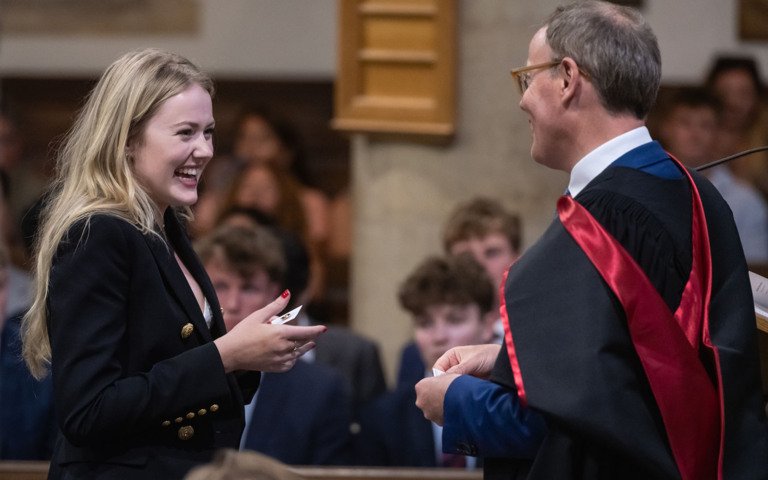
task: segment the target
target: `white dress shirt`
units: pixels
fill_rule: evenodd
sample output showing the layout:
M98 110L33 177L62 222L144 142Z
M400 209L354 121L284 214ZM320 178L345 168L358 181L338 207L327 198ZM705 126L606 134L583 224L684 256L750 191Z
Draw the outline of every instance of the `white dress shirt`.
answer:
M568 188L570 195L574 197L590 182L607 168L613 162L626 153L640 146L652 141L651 137L647 128L642 126L620 135L612 139L593 150L577 162L571 172Z

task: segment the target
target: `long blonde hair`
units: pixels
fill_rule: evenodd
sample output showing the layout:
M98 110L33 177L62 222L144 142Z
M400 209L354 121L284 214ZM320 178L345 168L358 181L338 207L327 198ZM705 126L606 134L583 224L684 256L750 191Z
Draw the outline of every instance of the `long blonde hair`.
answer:
M41 217L41 225L36 240L35 292L33 302L22 323L23 355L30 371L36 378L45 377L51 362L51 350L47 325L47 301L50 269L58 245L75 222L89 220L94 214L101 213L117 216L131 222L144 234L156 234L155 221L159 212L147 193L134 177L131 162L125 149L130 142L140 142L145 125L165 100L181 92L191 84L197 84L213 95L213 81L187 59L175 54L154 49L146 49L125 54L108 67L90 94L67 135L57 156L56 174Z

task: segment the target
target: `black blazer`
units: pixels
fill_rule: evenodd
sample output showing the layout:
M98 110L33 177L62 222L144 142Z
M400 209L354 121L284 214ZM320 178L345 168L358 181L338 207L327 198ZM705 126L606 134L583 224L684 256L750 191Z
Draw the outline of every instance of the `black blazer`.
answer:
M89 222L76 223L59 246L51 269L48 302L48 326L52 349L52 369L57 420L61 430L51 466L50 478L181 478L192 466L209 461L215 449L223 447L237 448L243 427L243 401L249 400L258 385L258 372L239 375L225 374L219 354L212 340L226 332L216 295L175 214L169 209L164 217L169 245L156 235L145 235L125 220L106 215L94 215ZM211 307L213 318L210 331L192 292L175 259L174 250L198 282Z

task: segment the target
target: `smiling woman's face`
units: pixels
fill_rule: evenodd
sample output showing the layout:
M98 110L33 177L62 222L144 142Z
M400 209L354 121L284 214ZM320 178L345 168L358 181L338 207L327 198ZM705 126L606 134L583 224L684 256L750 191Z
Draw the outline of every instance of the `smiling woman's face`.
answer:
M214 123L211 98L208 92L197 84L192 84L180 93L164 101L153 117L149 119L141 136L128 149L133 161L134 172L137 178L162 213L168 206L190 206L197 202L197 187L204 168L213 156L213 133Z

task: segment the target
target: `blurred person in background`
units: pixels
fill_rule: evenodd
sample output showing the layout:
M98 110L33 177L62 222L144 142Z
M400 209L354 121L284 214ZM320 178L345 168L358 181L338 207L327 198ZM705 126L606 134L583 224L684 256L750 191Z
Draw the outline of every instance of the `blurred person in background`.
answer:
M660 123L659 138L663 146L687 167L696 168L716 160L715 154L718 128L721 109L719 101L702 88L686 88L681 90L667 102ZM750 182L733 174L727 165L719 165L702 172L718 190L731 208L747 262L754 264L768 264L768 205L757 189ZM717 235L717 231L710 234Z
M754 58L742 56L720 56L714 59L707 76L705 86L720 101L722 109L713 147L713 158L719 158L759 146L768 145L768 115L765 108L764 87L758 65ZM768 198L768 153L762 152L729 162L728 167L739 177L751 183L760 190L764 197Z
M350 393L341 374L330 367L315 362L299 361L291 370L281 373L264 373L258 390L254 398L246 407L246 424L241 441L241 448L258 451L286 463L301 465L344 465L350 462L349 444L352 409ZM252 312L264 307L285 288L286 262L282 243L264 226L222 225L196 243L196 249L211 280L223 311L224 321L229 331Z
M9 315L0 315L0 460L47 460L51 458L56 431L53 402L53 385L50 377L38 381L30 373L24 363L21 353L21 322L24 312L16 311ZM10 260L4 245L0 241L0 312L5 312L10 288Z
M519 217L504 207L500 201L487 197L475 197L457 205L448 217L443 228L442 240L445 253L450 255L471 254L485 270L496 292L501 287L507 270L520 257L522 229ZM402 350L398 373L398 383L404 382L410 384L421 379L425 368L415 343L410 341ZM502 343L504 334L501 319L498 315L494 325L494 342ZM498 312L498 293L495 293L493 311Z
M496 291L482 266L468 253L455 256L427 258L410 273L399 288L398 297L401 307L409 313L413 324L415 344L423 367L419 376L399 383L395 389L366 407L361 415L361 430L356 443L356 454L360 464L382 466L440 467L472 468L476 466L476 458L442 453L442 428L426 419L415 403L416 397L414 386L420 379L434 375L430 367L447 351L457 346L487 343L493 339L493 326L498 314L494 309Z

